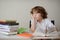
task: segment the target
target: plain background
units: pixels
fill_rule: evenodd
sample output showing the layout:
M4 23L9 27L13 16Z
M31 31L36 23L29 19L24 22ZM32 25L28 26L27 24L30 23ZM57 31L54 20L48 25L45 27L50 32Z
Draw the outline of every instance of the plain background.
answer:
M31 16L30 12L32 7L33 8L35 6L43 6L46 10L48 14L48 18L52 20L55 20L55 24L59 31L60 29L60 0L0 0L0 19L3 20L18 20L16 21L20 23L19 26L20 27L25 27L29 28L29 20L31 19L30 14Z

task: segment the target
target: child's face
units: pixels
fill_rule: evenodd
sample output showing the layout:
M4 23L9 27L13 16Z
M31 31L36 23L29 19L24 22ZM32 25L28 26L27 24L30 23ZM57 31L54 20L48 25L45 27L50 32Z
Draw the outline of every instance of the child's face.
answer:
M36 12L37 11L33 11L33 15L36 19L37 20L41 20L42 18L41 14Z

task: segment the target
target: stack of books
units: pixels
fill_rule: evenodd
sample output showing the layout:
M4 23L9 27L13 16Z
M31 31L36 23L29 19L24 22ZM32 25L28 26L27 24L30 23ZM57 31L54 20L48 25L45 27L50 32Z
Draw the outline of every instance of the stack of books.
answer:
M18 23L14 20L0 20L0 34L10 35L15 34L17 34L17 31L19 27L19 23Z

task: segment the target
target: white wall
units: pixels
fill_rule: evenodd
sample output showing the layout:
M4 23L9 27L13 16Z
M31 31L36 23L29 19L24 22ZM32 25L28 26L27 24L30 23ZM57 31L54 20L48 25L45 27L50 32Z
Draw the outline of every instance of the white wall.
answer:
M32 7L37 6L43 6L46 10L48 12L48 16L50 19L54 19L55 20L56 28L57 26L59 30L60 28L60 0L0 0L0 19L12 19L16 20L20 23L20 27L28 27L29 25L29 21L31 17L30 16L30 11Z

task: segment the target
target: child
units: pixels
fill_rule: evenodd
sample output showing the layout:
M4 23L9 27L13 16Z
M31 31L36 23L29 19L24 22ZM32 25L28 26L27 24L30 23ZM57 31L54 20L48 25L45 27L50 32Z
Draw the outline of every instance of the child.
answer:
M31 30L33 33L37 32L35 33L41 32L46 33L55 32L56 30L56 28L55 27L47 17L47 13L45 9L43 7L39 6L34 6L36 7L32 8L31 13L32 18L31 21Z

